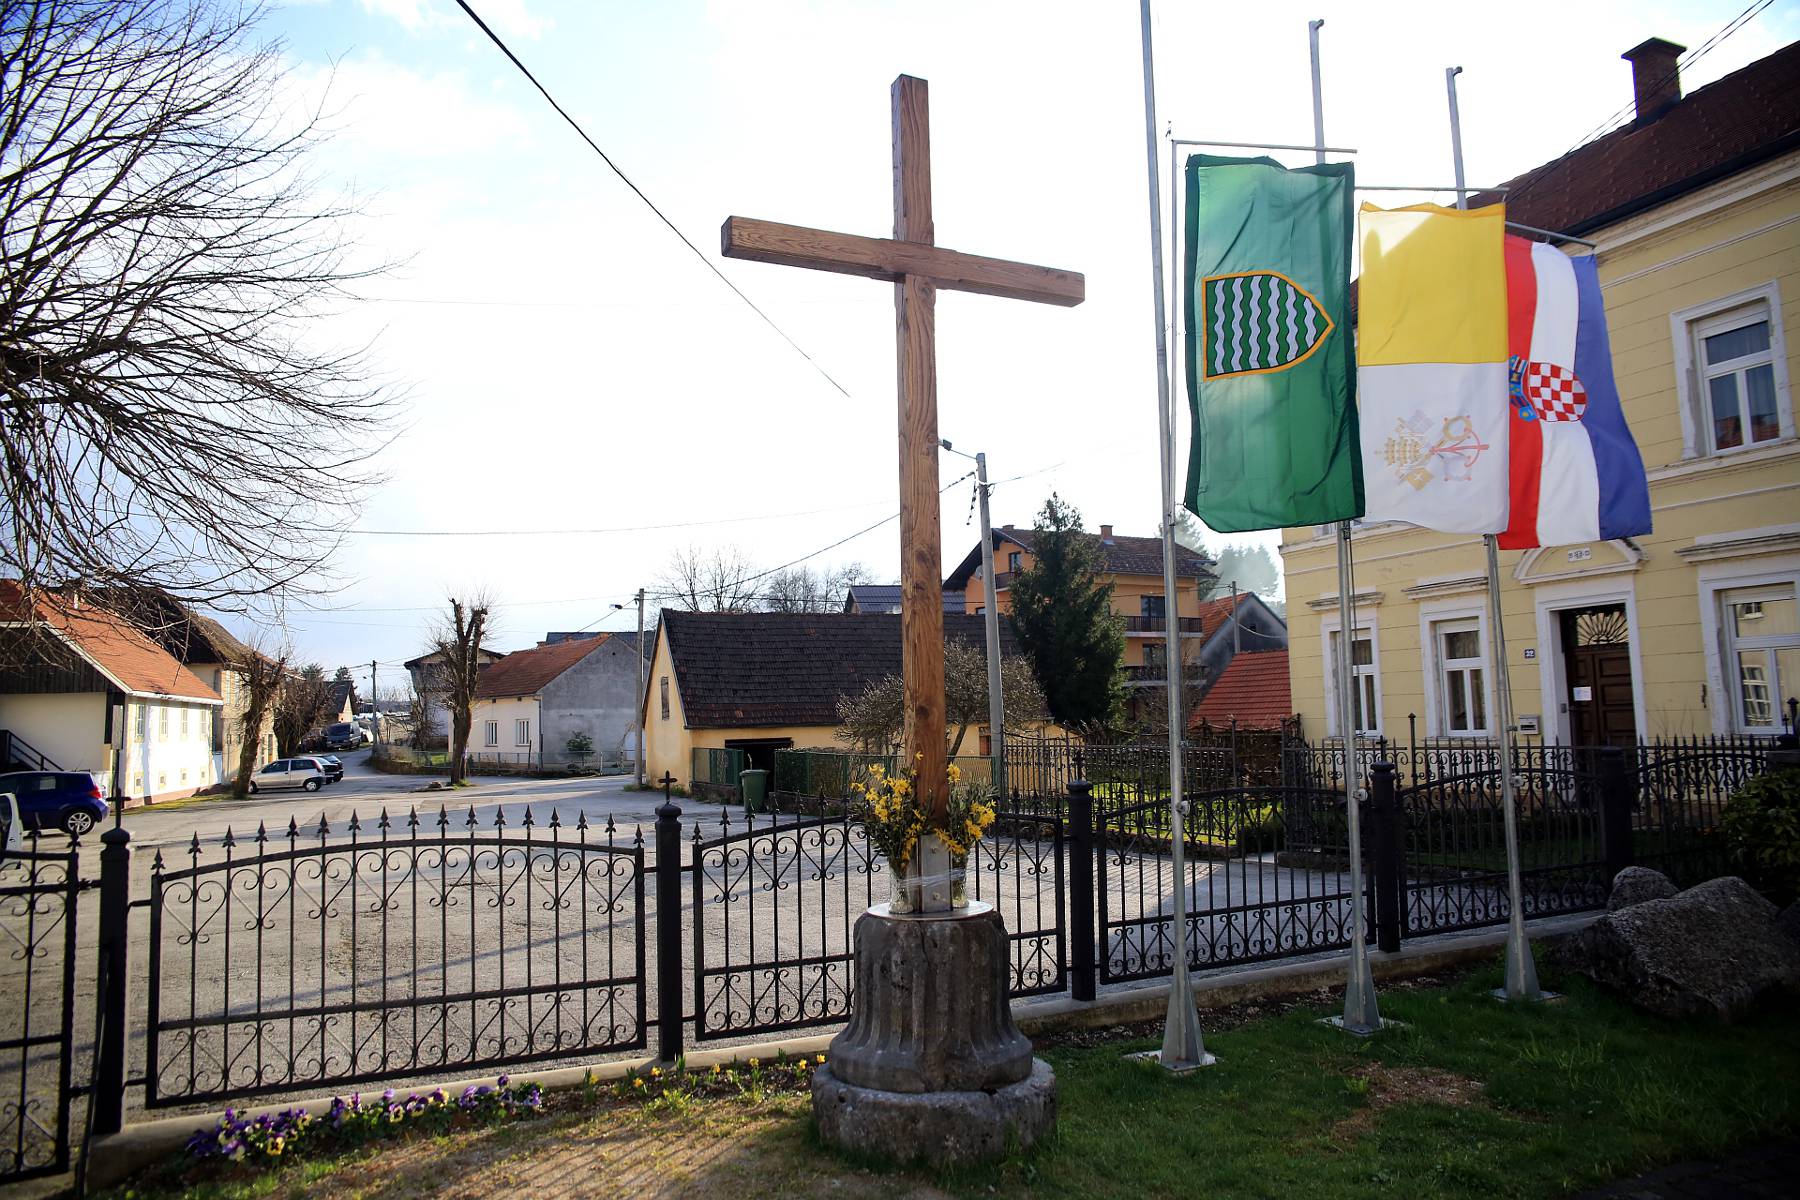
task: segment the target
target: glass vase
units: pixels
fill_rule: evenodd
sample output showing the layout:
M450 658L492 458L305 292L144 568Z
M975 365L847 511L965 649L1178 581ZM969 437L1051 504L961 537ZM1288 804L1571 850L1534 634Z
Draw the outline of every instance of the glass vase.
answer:
M890 883L889 911L891 915L910 915L917 909L914 901L917 891L916 885L907 876L904 869L899 867L890 859L887 864Z
M951 883L950 892L952 909L963 909L968 907L969 903L967 884L967 853L950 856L950 867Z

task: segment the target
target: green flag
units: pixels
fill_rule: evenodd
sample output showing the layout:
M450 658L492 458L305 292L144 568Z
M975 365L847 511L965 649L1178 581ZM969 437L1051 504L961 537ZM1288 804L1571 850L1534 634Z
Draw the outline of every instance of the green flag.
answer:
M1288 170L1268 158L1243 159L1193 155L1187 161L1186 253L1184 282L1188 390L1193 426L1185 505L1217 532L1237 532L1331 522L1363 515L1364 497L1355 400L1351 311L1348 300L1353 211L1353 167L1345 162Z

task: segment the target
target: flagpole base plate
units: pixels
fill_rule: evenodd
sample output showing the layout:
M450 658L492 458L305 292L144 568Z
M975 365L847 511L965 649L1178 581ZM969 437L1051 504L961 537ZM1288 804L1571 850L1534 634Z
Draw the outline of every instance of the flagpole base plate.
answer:
M1529 995L1515 999L1511 997L1505 987L1493 989L1491 994L1495 999L1505 1003L1523 1003L1527 1004L1552 1002L1563 999L1563 994L1541 989L1534 995Z
M1318 1023L1332 1027L1355 1036L1367 1038L1385 1030L1406 1028L1408 1023L1382 1017L1375 1026L1359 1026L1346 1023L1341 1014L1328 1017L1320 1018Z
M1162 1061L1162 1052L1158 1050L1148 1050L1124 1055L1125 1059L1161 1066L1172 1075L1187 1075L1216 1064L1218 1060L1213 1054L1203 1052L1199 1060L1164 1065Z

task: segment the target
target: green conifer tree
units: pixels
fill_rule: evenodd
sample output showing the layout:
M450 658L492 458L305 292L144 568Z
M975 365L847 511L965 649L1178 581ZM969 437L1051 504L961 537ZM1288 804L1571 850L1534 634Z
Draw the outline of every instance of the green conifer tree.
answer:
M1011 581L1012 615L1017 635L1037 674L1050 713L1061 725L1092 728L1112 720L1123 699L1123 627L1111 610L1112 585L1104 580L1104 561L1098 539L1081 531L1079 512L1053 493L1035 520L1032 546L1033 564Z

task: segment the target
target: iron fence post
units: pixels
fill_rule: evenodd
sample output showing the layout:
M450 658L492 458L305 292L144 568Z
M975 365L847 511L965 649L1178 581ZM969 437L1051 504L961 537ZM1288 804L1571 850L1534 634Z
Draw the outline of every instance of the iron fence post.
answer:
M122 1127L126 1071L126 1024L129 990L129 937L131 836L118 822L102 834L98 952L98 975L103 984L99 1001L101 1020L94 1076L94 1091L90 1098L92 1131L97 1134L118 1133Z
M1623 749L1615 746L1602 747L1599 756L1602 849L1609 885L1619 872L1634 863L1632 816L1632 786Z
M1078 778L1068 783L1070 843L1069 876L1069 917L1072 954L1070 984L1071 995L1075 1000L1092 1001L1096 994L1096 966L1093 816L1092 785L1084 779Z
M1393 762L1381 761L1374 764L1372 770L1373 855L1374 864L1376 939L1379 951L1391 953L1399 951L1402 939L1402 877L1399 828L1400 817L1396 785L1396 768Z
M682 910L680 881L682 848L680 819L682 810L672 799L673 776L666 771L661 781L665 794L664 803L656 809L655 836L656 862L656 896L657 992L659 1059L672 1064L683 1056L683 1018L681 956Z

